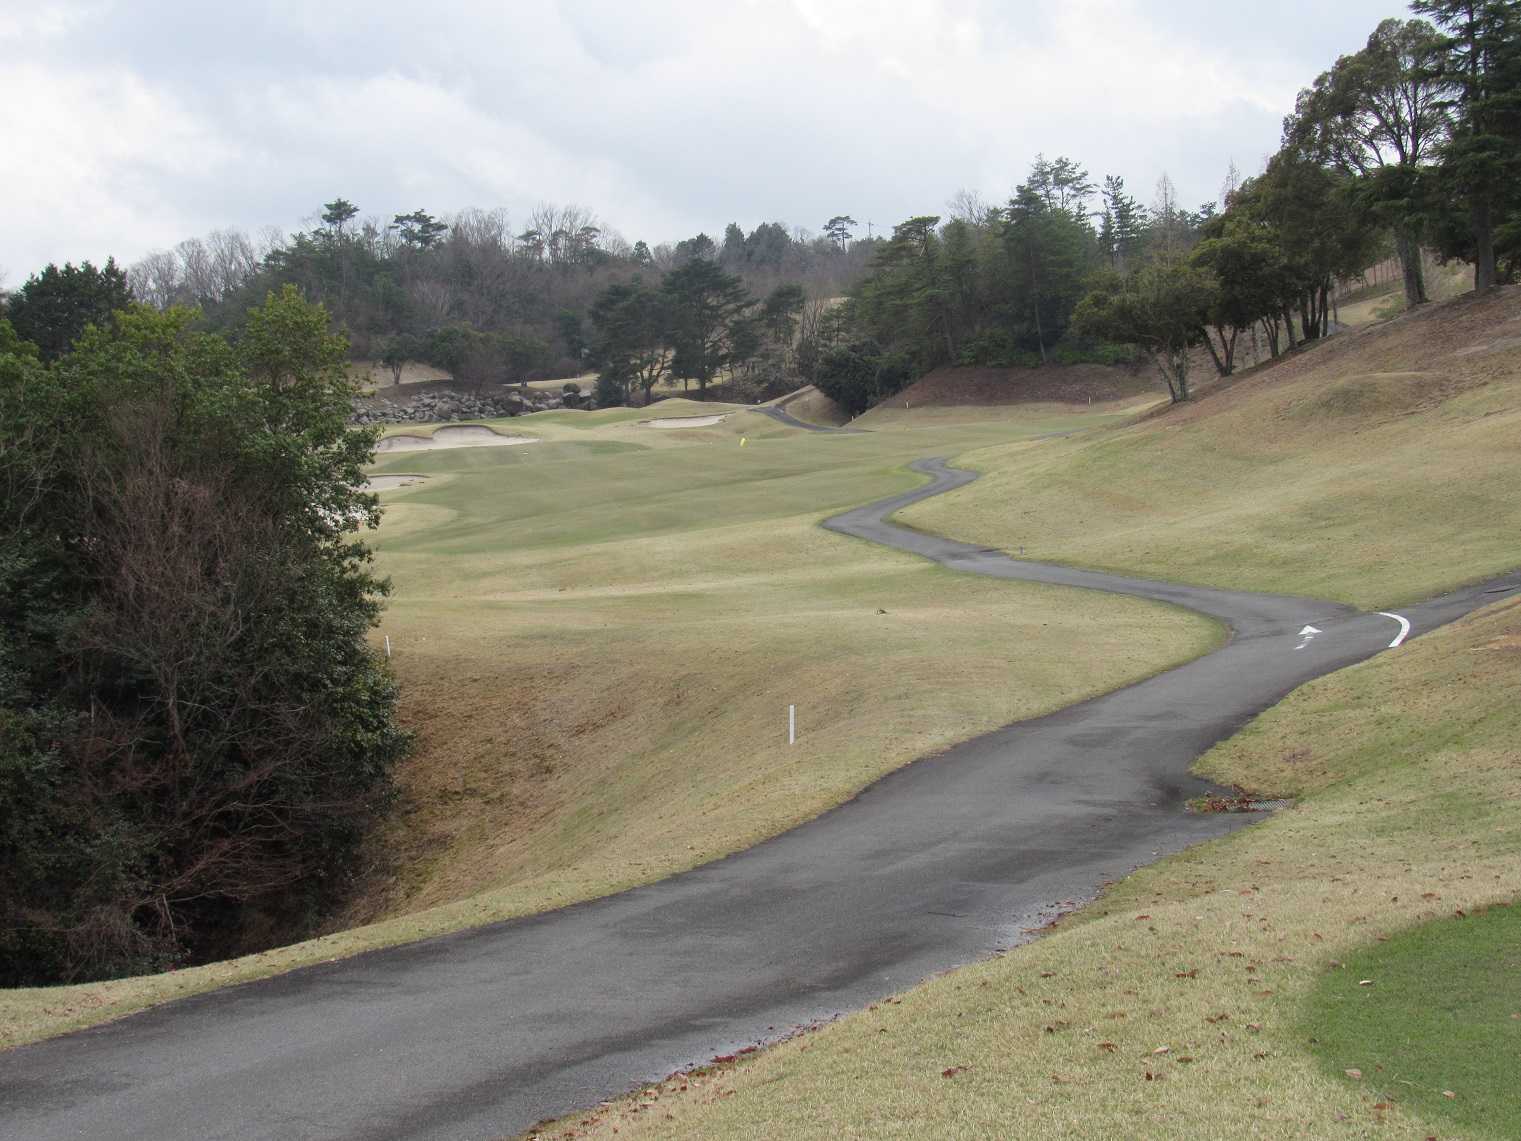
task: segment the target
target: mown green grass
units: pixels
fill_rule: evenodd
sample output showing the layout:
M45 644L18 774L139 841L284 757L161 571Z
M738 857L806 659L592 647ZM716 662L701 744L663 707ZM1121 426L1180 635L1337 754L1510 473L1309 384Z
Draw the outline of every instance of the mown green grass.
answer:
M1381 1098L1404 1103L1435 1120L1445 1120L1461 1131L1503 1138L1521 1128L1521 906L1496 906L1470 916L1452 917L1414 927L1383 942L1354 951L1338 968L1326 974L1308 997L1300 1031L1330 1073L1364 1084Z

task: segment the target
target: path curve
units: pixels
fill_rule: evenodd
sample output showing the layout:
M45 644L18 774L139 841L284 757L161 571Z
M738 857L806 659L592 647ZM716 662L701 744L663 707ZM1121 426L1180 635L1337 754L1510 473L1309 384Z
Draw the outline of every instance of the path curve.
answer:
M997 552L900 528L885 520L898 507L968 483L975 475L922 460L927 486L829 519L829 529L923 555L958 571L1128 593L1190 607L1229 622L1235 635L1223 649L1125 689L987 734L892 773L820 818L738 855L618 896L340 961L168 1004L118 1022L0 1054L0 1135L27 1139L488 1138L500 1136L807 1022L861 1006L932 974L1016 943L1059 902L1089 898L1102 883L1170 851L1240 826L1241 816L1187 814L1182 801L1206 787L1186 774L1192 759L1301 683L1385 649L1389 619L1311 600L1198 588L1016 561ZM1419 634L1521 587L1521 575L1402 609ZM1296 631L1310 621L1324 632L1296 653Z
M826 426L810 423L797 418L787 411L784 406L754 406L747 410L770 418L787 426L812 432L831 434L863 434L866 430L857 428Z

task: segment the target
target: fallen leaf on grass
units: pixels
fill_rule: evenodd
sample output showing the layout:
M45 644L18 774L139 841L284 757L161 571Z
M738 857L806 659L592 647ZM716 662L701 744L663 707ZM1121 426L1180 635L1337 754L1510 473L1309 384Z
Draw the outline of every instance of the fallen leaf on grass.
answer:
M1164 1055L1170 1052L1170 1046L1164 1045L1157 1048L1152 1051L1152 1055Z
M953 1066L942 1071L942 1077L948 1079L966 1071L970 1067L962 1065Z
M1442 1093L1443 1097L1449 1099L1455 1099L1457 1095L1454 1091L1448 1090L1443 1090Z
M1355 1080L1360 1080L1363 1076L1362 1070L1355 1068L1349 1068L1344 1071L1347 1076Z
M1098 1043L1097 1048L1104 1052L1112 1053L1116 1051L1117 1047L1116 1043L1107 1040Z
M1370 986L1374 985L1374 980L1370 979L1362 979L1364 980L1359 980L1358 985L1361 986Z

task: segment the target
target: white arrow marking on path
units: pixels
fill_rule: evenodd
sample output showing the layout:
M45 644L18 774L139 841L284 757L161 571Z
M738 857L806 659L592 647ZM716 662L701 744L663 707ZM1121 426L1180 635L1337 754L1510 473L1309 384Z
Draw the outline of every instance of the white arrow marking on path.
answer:
M1314 637L1322 631L1312 625L1306 624L1298 634L1303 639L1294 649L1300 650L1306 647Z
M1389 612L1379 612L1380 616L1391 618L1400 623L1400 632L1389 644L1389 648L1396 648L1405 640L1411 629L1411 623L1401 615Z

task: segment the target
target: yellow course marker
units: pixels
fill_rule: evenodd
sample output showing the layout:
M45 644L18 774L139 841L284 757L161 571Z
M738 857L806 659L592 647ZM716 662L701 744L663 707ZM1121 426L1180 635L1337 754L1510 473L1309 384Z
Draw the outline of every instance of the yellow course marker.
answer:
M747 445L747 437L741 437L740 446L743 447Z

